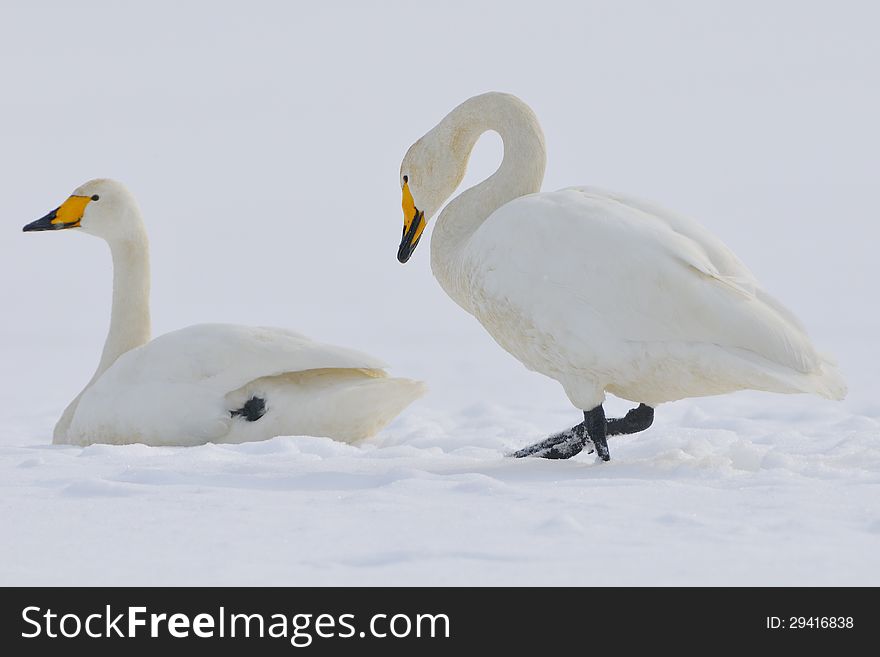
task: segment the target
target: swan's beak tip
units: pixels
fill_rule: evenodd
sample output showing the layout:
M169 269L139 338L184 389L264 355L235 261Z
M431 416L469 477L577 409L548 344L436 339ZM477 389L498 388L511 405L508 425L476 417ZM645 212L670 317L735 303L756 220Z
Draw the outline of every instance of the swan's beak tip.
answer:
M400 263L404 264L408 262L416 248L420 239L420 235L413 243L405 237L399 247L397 258Z
M53 211L45 216L22 227L22 232L32 232L39 231L54 230L62 226L53 224L52 222L56 217L56 211Z
M397 258L400 263L406 263L414 252L421 238L425 226L424 213L415 209L415 215L412 220L408 225L405 224L401 241L399 247Z

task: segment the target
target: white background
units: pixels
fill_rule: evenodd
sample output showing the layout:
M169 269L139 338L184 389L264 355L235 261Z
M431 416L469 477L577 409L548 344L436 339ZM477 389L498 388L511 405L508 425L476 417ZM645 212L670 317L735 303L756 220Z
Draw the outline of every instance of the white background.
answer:
M880 583L880 480L878 350L877 174L880 169L878 12L872 2L150 2L1 2L0 22L2 233L0 240L0 526L0 583L636 583ZM570 463L511 462L501 454L578 420L556 383L524 370L445 295L431 276L425 245L405 267L395 260L402 222L397 167L408 146L460 101L488 89L512 92L533 106L549 144L545 190L585 183L632 193L695 217L723 239L806 324L820 348L836 356L852 390L846 403L749 393L662 406L653 430L612 446L613 463L597 468L586 455ZM122 179L140 200L152 242L154 334L205 320L287 326L319 338L372 352L392 364L394 373L427 380L432 391L367 448L348 448L324 440L281 438L257 447L174 449L49 447L53 422L96 367L109 315L110 261L102 242L70 234L22 234L19 228L57 206L75 187L94 176ZM501 140L488 134L477 146L465 185L481 180L501 161ZM626 409L612 399L609 416Z

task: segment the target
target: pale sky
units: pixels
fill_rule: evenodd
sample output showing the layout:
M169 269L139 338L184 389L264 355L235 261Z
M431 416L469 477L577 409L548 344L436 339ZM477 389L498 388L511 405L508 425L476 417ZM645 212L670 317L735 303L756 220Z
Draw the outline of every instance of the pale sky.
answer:
M110 261L104 246L93 238L61 234L21 234L21 227L57 206L77 185L93 177L116 177L129 185L141 203L152 245L154 330L157 334L192 323L214 321L290 326L318 338L372 351L403 372L451 387L452 374L440 372L437 354L487 354L487 388L522 368L493 345L477 323L446 298L430 274L429 250L423 246L404 268L395 259L401 224L398 165L408 146L466 97L488 90L510 91L531 104L543 126L549 147L545 189L589 183L645 197L701 221L734 249L771 292L786 302L830 351L852 330L878 327L877 189L880 101L878 11L871 2L260 2L52 2L4 3L1 21L3 236L0 240L0 351L5 362L18 363L24 344L47 350L45 360L29 360L26 390L9 385L10 406L29 400L39 382L55 379L65 400L84 383L97 361L109 314ZM489 175L501 156L498 137L488 136L477 147L467 183ZM533 376L515 379L523 395L548 390L564 404L556 385Z

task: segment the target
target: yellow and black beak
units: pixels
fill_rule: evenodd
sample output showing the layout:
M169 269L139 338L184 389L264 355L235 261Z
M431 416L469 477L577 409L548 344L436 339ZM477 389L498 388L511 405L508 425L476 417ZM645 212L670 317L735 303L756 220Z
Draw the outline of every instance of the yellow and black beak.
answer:
M403 187L402 207L404 214L404 223L402 237L397 256L399 262L406 263L409 259L417 246L426 225L423 211L418 210L415 205L413 198L408 185L408 181L405 180Z
M60 206L43 217L23 227L24 232L56 230L80 227L82 218L86 207L93 198L88 196L71 196Z

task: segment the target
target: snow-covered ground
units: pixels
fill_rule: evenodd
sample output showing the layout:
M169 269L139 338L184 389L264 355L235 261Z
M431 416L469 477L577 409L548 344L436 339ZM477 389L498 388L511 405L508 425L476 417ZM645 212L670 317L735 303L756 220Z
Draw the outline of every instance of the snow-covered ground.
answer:
M0 52L4 67L3 235L0 247L0 584L880 584L880 375L876 187L880 163L877 14L870 3L570 3L441 3L434 7L263 3L256 13L222 3L175 5L171 22L156 2L143 12L103 2L10 8ZM395 261L401 221L397 167L406 147L462 99L490 88L515 92L534 106L548 138L547 189L591 183L644 196L700 219L734 249L768 287L803 319L820 348L836 356L852 390L846 401L747 393L662 405L649 432L611 439L612 462L598 465L586 454L567 462L506 459L505 453L579 420L556 383L523 370L437 288L424 246L404 268ZM53 422L94 370L106 329L110 264L102 244L67 234L19 234L20 227L56 206L76 185L94 176L120 177L140 199L152 241L155 334L202 320L288 326L318 338L363 349L391 362L395 374L425 379L432 390L370 444L356 448L317 438L287 437L250 445L173 448L50 446ZM490 137L478 146L466 184L484 177L498 161L501 147ZM624 413L627 404L611 399L608 416Z
M682 584L880 584L880 403L856 392L845 405L798 397L746 394L661 406L655 427L639 436L613 439L611 463L598 465L586 454L568 462L507 459L503 453L574 421L561 395L531 403L473 402L451 410L434 407L430 396L403 416L374 443L359 449L319 438L287 437L254 444L189 448L111 447L53 447L45 444L57 409L33 381L34 403L7 426L0 449L1 486L0 581L6 584ZM467 371L458 379L452 368L434 386L463 385L476 396ZM873 363L879 354L871 342L853 343ZM509 386L528 385L530 374L510 372Z

